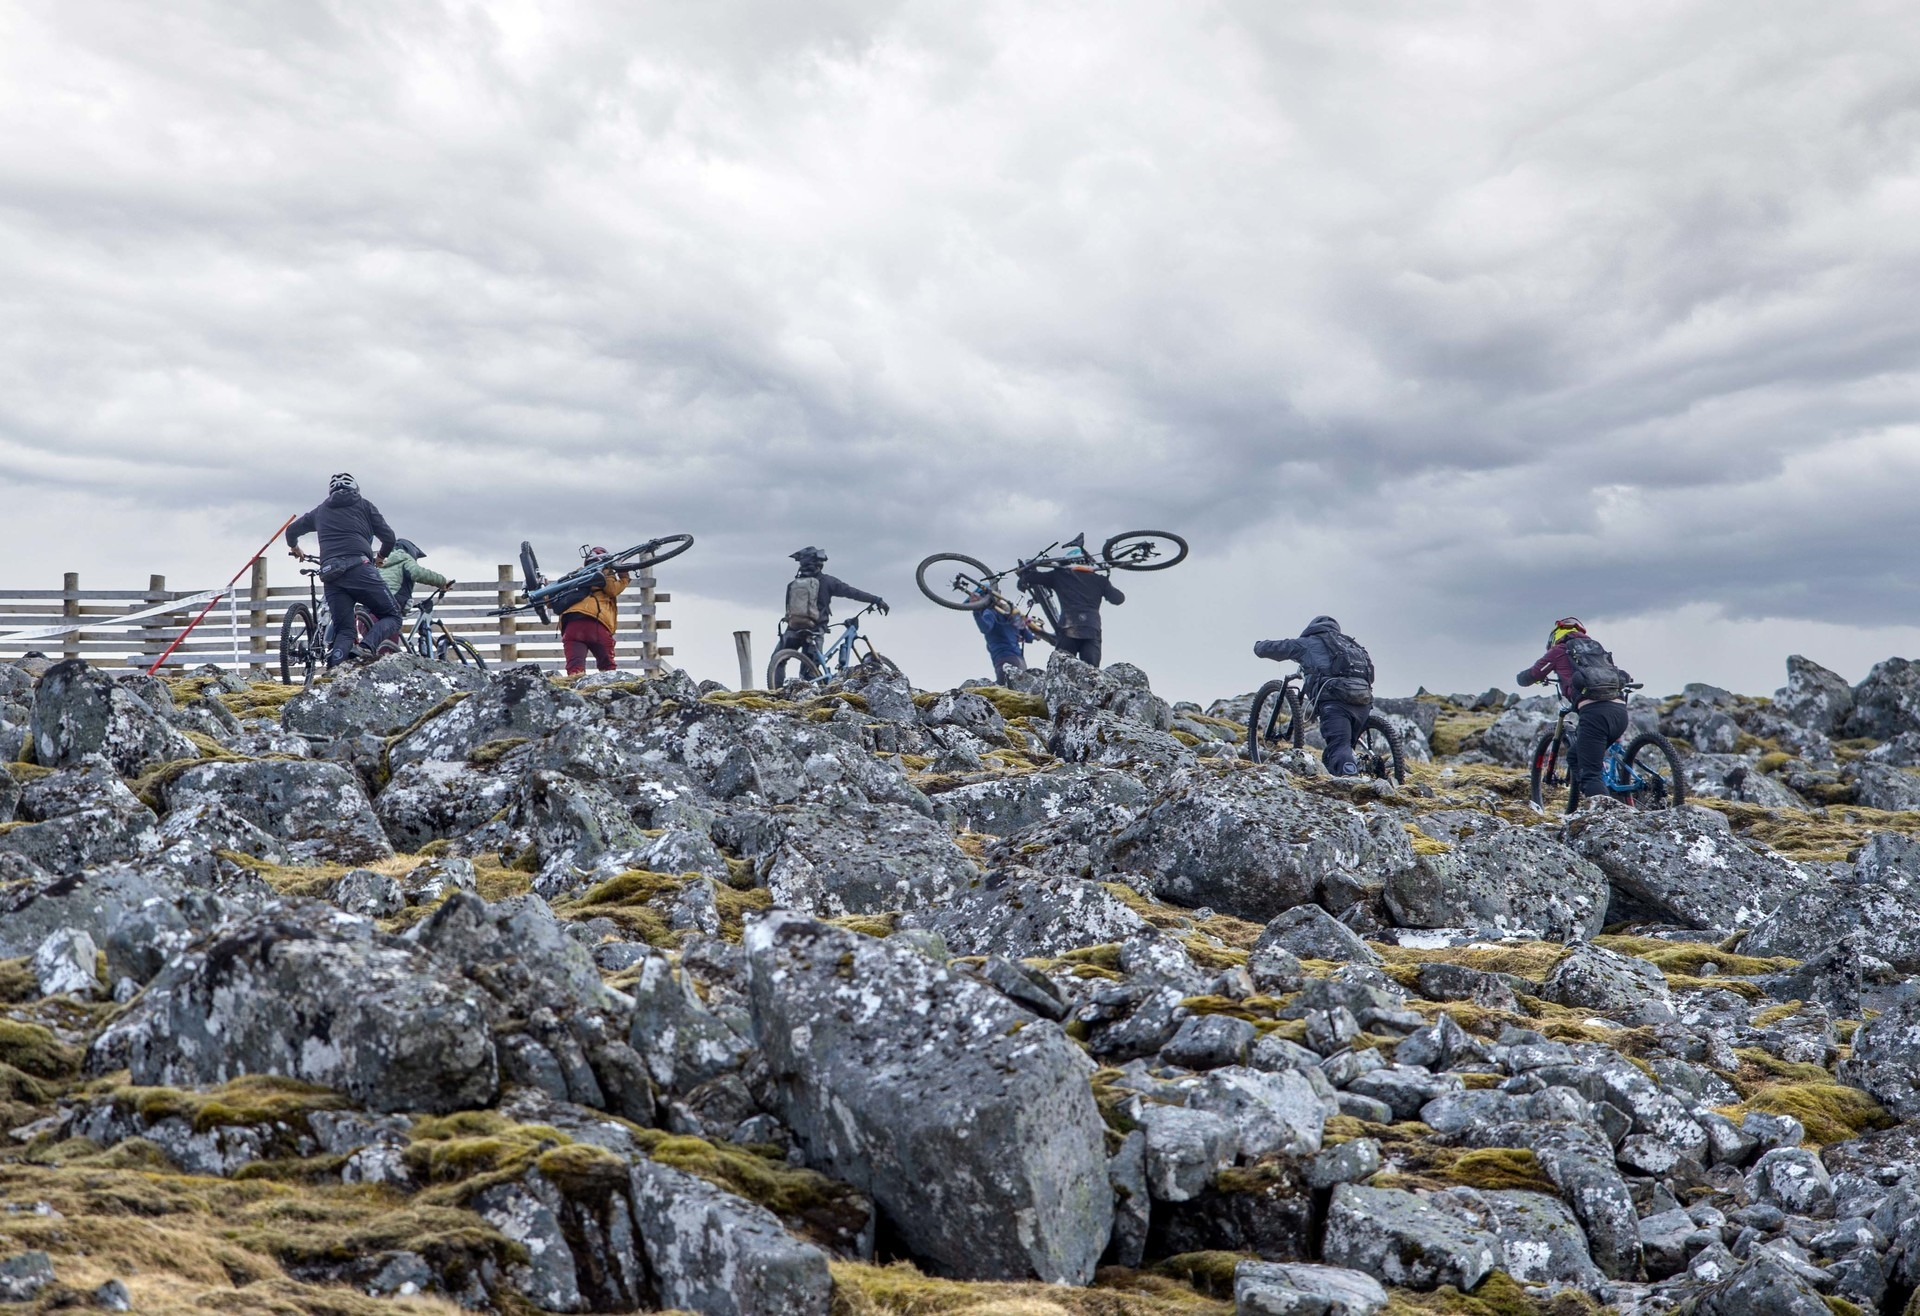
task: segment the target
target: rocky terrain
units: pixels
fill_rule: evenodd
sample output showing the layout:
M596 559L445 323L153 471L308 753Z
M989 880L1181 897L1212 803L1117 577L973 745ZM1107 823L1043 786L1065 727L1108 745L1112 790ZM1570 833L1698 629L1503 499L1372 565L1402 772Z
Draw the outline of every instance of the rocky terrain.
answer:
M1535 814L1521 764L1554 705L1499 694L1386 701L1415 759L1407 785L1329 780L1307 750L1255 767L1238 746L1246 699L1169 706L1137 669L1058 660L1020 687L923 692L881 674L792 698L613 673L564 682L524 666L490 675L395 656L305 693L208 669L163 681L29 659L0 673L0 1310L278 1313L683 1311L834 1316L1692 1312L1702 1316L1913 1311L1920 1267L1920 669L1892 659L1856 687L1798 657L1771 700L1697 686L1633 712L1686 744L1697 802L1680 811Z

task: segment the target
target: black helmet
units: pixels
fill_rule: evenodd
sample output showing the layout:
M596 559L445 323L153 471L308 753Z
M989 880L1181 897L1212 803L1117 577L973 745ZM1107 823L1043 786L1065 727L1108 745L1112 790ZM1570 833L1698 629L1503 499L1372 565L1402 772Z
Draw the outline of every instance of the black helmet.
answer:
M814 546L807 546L791 554L790 557L804 566L809 563L824 564L828 559L827 555L824 550Z
M395 541L394 547L406 553L416 559L423 559L426 555L425 551L412 541L401 537Z

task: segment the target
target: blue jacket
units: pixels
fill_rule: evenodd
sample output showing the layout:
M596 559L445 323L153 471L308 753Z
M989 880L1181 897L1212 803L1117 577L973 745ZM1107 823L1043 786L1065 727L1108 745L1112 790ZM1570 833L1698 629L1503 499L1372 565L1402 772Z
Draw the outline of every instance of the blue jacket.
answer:
M995 658L1020 656L1024 645L1032 640L1032 633L1024 618L1013 617L989 606L973 613L976 625L985 638L990 656Z

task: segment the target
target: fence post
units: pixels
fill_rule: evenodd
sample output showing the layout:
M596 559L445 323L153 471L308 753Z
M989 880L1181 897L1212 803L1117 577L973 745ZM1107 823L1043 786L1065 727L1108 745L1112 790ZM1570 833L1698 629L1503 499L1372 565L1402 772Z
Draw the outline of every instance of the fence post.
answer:
M67 618L78 618L80 611L78 594L79 586L79 577L77 572L68 572L63 575L63 616ZM80 654L78 646L79 636L78 632L72 632L64 637L63 657L67 659L79 658Z
M140 652L145 656L139 665L142 669L151 665L151 661L166 647L166 632L167 616L163 615L148 621L141 626ZM144 601L146 607L166 602L166 576L157 574L150 576L148 591Z
M250 597L252 608L249 614L249 627L252 632L249 647L251 653L258 656L249 661L249 671L262 671L266 666L267 638L265 632L268 622L268 565L266 556L262 555L251 564Z
M501 664L505 666L514 664L517 660L517 646L513 638L517 629L515 616L503 613L498 622L498 644ZM500 564L497 569L498 605L502 608L512 607L517 589L517 582L512 564Z
M661 670L657 631L657 607L655 589L657 581L651 570L643 570L638 577L641 593L641 669L650 674L656 674Z
M748 630L738 630L733 633L739 667L741 691L757 688L752 668L752 632Z

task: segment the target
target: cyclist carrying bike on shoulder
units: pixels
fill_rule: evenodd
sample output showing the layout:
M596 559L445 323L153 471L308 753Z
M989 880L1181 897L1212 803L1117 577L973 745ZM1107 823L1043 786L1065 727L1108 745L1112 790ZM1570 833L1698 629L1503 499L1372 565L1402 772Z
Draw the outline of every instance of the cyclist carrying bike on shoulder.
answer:
M1314 618L1296 639L1257 641L1253 652L1260 658L1298 663L1304 676L1302 701L1315 707L1325 745L1321 758L1333 776L1358 776L1361 770L1352 743L1366 728L1373 700L1374 667L1365 648L1344 633L1336 619L1323 615Z
M394 531L378 509L361 495L356 479L349 473L332 475L326 501L293 521L284 534L291 555L306 561L307 557L298 540L309 531L318 534L318 565L333 626L326 666L330 672L355 648L354 604L362 605L376 620L365 639L365 656L371 658L400 631L400 611L378 569L397 543ZM377 552L371 542L378 537Z
M818 547L808 546L789 556L799 564L795 578L787 585L784 627L777 647L818 654L818 638L831 621L831 604L836 597L872 604L883 616L890 612L889 606L882 597L854 587L823 571L828 555Z
M1612 799L1605 782L1605 761L1609 747L1624 736L1631 724L1625 696L1631 677L1615 665L1610 651L1590 636L1578 618L1568 616L1553 623L1546 652L1536 663L1515 678L1522 688L1555 678L1564 697L1575 706L1579 725L1573 742L1571 767L1581 801Z
M566 672L571 675L585 674L587 657L593 656L597 671L615 671L614 637L618 624L618 597L628 586L631 573L604 567L613 557L604 547L593 546L583 549L583 567L603 566L601 578L586 595L564 609L559 618Z
M1084 531L1065 544L1061 557L1072 560L1070 566L1024 567L1015 578L1019 588L1029 591L1051 589L1059 603L1060 633L1054 640L1057 651L1074 656L1093 667L1102 665L1102 623L1100 609L1103 602L1124 605L1126 597L1086 552Z
M409 539L398 538L378 570L403 614L411 601L413 586L417 583L440 589L450 588L454 582L443 575L421 565L419 560L427 554Z

